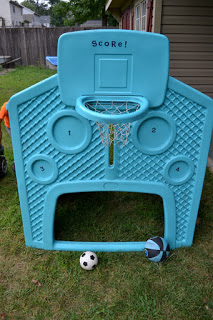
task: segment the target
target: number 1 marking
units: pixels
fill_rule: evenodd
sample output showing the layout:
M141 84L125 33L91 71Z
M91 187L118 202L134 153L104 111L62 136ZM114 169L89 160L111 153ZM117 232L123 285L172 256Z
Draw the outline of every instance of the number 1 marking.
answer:
M69 135L71 135L71 131L70 130L68 131Z

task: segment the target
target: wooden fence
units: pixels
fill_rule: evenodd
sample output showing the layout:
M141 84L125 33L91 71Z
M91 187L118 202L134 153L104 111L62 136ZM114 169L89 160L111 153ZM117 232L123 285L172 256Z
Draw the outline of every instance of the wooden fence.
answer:
M19 64L27 66L29 65L40 66L46 66L46 56L57 56L57 48L58 38L64 33L83 30L94 29L101 29L101 27L93 28L66 27L65 27L55 27L51 28L0 28L0 56L11 56L12 60L21 57ZM107 27L102 27L105 29Z

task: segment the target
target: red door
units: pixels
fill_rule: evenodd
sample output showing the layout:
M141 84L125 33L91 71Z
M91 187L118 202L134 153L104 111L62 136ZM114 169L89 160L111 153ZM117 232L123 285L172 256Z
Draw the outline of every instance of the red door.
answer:
M130 15L131 17L130 12L130 7L126 8L128 9L125 9L122 15L122 29L125 29L130 30Z

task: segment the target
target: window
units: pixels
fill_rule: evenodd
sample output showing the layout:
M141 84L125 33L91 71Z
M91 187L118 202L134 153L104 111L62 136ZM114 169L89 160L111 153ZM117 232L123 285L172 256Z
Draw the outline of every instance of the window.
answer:
M141 29L142 31L146 31L146 1L143 1L141 5Z
M147 31L146 30L146 0L145 0L140 3L140 4L135 7L135 30Z
M140 5L138 5L135 10L135 30L140 30L139 21L140 23Z

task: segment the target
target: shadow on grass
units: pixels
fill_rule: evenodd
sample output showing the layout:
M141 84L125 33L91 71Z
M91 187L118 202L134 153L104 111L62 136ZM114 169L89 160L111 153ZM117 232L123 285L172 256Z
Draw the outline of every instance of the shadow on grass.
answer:
M55 240L78 241L145 241L151 236L158 235L163 236L164 214L163 203L161 197L154 195L137 193L117 192L96 192L92 193L82 193L63 195L58 199L55 217Z

